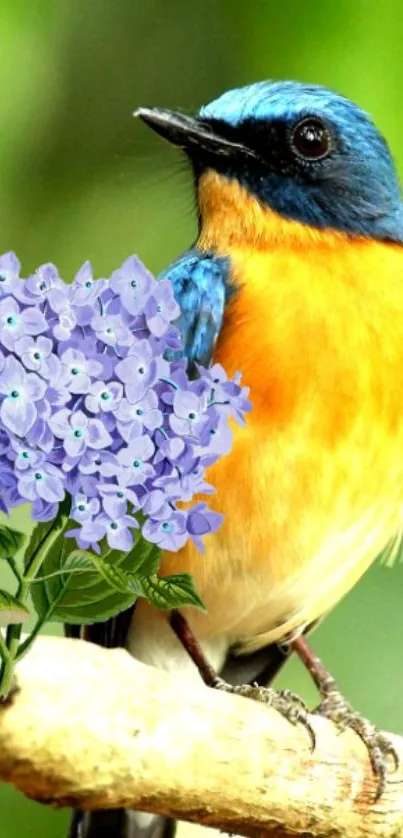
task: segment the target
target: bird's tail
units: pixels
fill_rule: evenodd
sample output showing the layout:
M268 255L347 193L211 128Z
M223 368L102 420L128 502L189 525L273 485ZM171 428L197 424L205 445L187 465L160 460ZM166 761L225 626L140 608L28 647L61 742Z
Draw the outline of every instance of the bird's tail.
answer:
M171 838L173 832L169 822L165 818L121 809L111 809L92 812L73 811L68 838ZM66 625L65 632L67 636L75 638L83 637L87 640L105 648L124 647L134 608L133 606L126 611L102 623L98 623L85 627Z
M68 838L174 838L175 830L175 822L160 816L118 809L93 812L74 812L70 826Z
M78 811L74 811L71 822L68 838L110 838L129 838L129 834L126 828L125 818L125 810L103 810L103 811L88 813Z

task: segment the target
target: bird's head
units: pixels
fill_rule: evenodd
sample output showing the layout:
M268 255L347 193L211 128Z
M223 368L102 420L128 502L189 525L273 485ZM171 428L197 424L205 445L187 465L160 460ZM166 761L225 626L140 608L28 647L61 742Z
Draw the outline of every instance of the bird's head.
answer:
M201 109L195 117L159 108L141 108L135 113L159 134L185 151L194 171L201 215L221 203L238 203L242 214L242 196L261 209L317 229L328 228L350 234L382 240L403 241L403 210L399 184L391 155L386 142L366 113L347 99L323 87L292 82L262 82L228 92Z

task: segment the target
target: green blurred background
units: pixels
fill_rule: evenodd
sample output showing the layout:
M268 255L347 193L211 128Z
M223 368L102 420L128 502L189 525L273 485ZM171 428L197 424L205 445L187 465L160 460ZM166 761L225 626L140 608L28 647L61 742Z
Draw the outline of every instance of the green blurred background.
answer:
M141 104L180 107L190 111L226 89L264 78L292 78L331 85L371 111L391 145L399 165L403 167L403 65L401 47L403 4L398 0L386 0L381 4L357 0L201 0L0 0L0 253L13 248L23 263L24 276L42 262L54 261L67 279L89 257L98 275L107 274L134 251L156 272L188 246L195 233L190 180L178 154L132 119L132 109ZM402 733L403 658L401 654L403 571L403 564L391 570L376 565L315 633L313 643L354 705L383 727ZM69 814L42 808L5 786L0 789L0 838L63 838ZM298 664L290 664L280 683L300 691L312 702L316 698ZM28 517L14 516L14 523L28 527Z

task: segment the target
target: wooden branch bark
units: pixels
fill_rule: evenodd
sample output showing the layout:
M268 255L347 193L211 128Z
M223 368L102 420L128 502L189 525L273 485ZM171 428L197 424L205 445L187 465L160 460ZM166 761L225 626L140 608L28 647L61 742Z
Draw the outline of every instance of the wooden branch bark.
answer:
M312 754L306 731L291 726L272 709L243 698L189 685L135 661L123 650L107 651L81 641L42 637L17 667L17 690L7 706L0 707L0 776L34 799L58 806L68 805L88 809L125 806L169 815L249 836L268 835L272 838L370 838L396 838L403 835L403 773L393 774L383 799L372 805L375 787L364 745L349 731L339 736L333 726L323 719L311 717L317 736L317 748ZM403 739L393 737L396 747L403 761Z

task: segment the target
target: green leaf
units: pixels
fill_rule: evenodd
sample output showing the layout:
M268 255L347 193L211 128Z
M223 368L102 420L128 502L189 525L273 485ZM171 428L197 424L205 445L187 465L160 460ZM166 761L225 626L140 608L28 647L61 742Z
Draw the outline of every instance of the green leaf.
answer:
M35 553L40 549L51 532L56 532L66 526L71 500L66 496L65 500L59 506L59 510L56 518L49 521L38 523L32 531L31 536L26 546L24 553L24 564L27 566Z
M130 568L131 573L137 577L143 577L155 574L159 568L161 556L161 550L155 545L151 544L141 537L138 542L134 555L132 555L132 560Z
M47 522L37 523L33 530L25 549L24 556L24 563L27 564L27 562L33 555L43 542L54 526L54 521L45 521Z
M193 605L205 611L205 606L198 595L194 585L192 576L188 574L178 574L167 577L159 577L152 575L141 580L141 584L144 595L148 601L160 609L168 609L177 608L187 605Z
M64 564L63 568L59 573L66 573L66 571L75 572L93 570L94 566L92 559L92 554L86 551L75 550L74 549L70 554Z
M136 574L139 578L153 576L157 573L160 564L161 552L159 548L153 547L145 558L140 567L137 569Z
M6 624L18 624L26 621L30 617L30 613L26 606L15 597L6 591L0 589L0 621Z
M3 558L14 557L16 553L22 546L25 540L25 535L19 532L4 526L0 524L0 559Z
M160 550L144 540L139 532L131 552L125 553L111 549L103 542L101 558L89 551L78 550L75 540L61 533L41 566L40 577L60 571L64 573L48 579L42 579L31 586L31 595L38 617L47 613L51 604L54 604L52 619L73 624L87 624L105 620L130 607L142 591L138 581L138 574L151 567L157 569L160 559ZM69 521L64 529L70 529L72 525ZM92 563L93 573L88 569ZM84 572L76 572L81 568Z
M71 571L73 561L73 570L82 569L88 569L89 564L96 568L111 588L119 592L126 594L134 591L137 595L140 589L134 585L133 575L127 572L118 566L110 563L99 555L93 554L88 551L82 552L77 551L77 553L73 553L67 563L67 568Z

